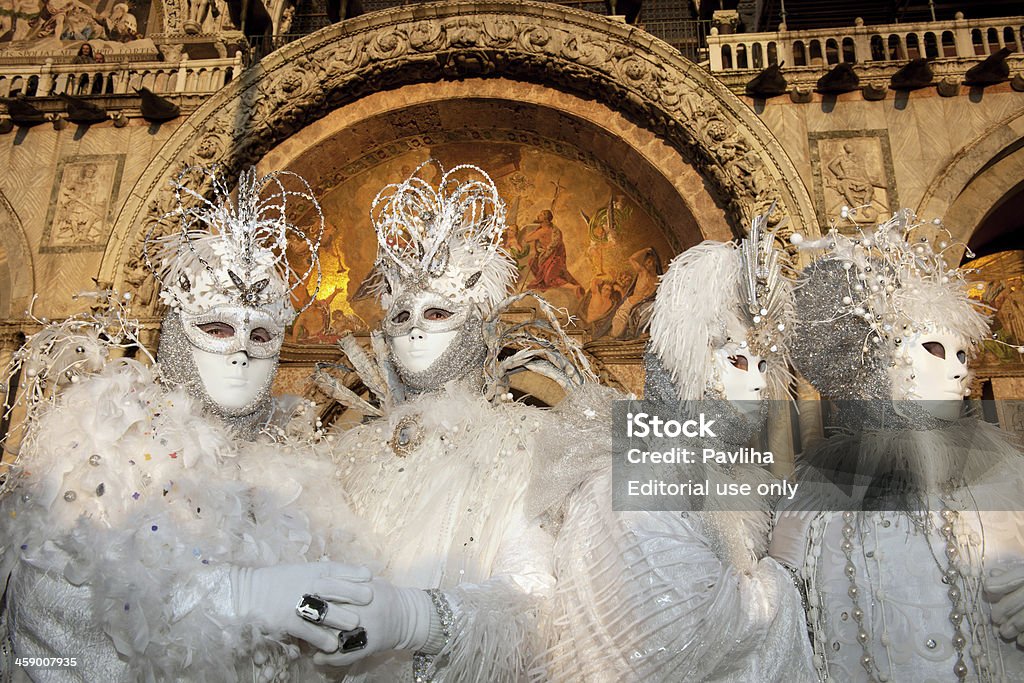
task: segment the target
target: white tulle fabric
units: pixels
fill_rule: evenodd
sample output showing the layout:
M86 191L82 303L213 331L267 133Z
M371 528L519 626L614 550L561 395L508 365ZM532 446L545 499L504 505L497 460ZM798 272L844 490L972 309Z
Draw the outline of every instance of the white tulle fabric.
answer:
M746 571L720 559L712 548L722 547L704 516L716 513L642 512L614 512L611 508L611 474L607 469L588 480L570 499L555 549L557 587L547 615L549 632L557 641L533 672L535 680L604 682L637 681L782 681L799 682L815 680L801 602L787 570L769 557L751 564ZM763 545L763 540L752 538L749 546Z
M4 500L0 528L5 576L9 571L8 622L18 656L77 656L82 665L73 670L34 671L40 681L258 680L270 676L317 680L307 658L292 659L298 648L268 635L270 629L235 618L229 578L230 565L263 566L330 558L355 563L366 560L369 551L356 546L348 529L348 509L341 492L324 488L335 470L329 459L314 460L310 448L284 443L238 442L221 422L203 415L197 401L155 383L149 369L131 360L113 362L101 374L68 388L31 429L22 460L29 474L22 486Z
M550 413L517 403L490 404L476 390L453 383L442 389L401 404L381 419L345 432L338 447L342 485L350 493L353 509L383 541L385 565L382 575L399 586L442 589L454 613L453 637L438 658L437 681L515 681L521 678L535 649L532 643L537 633L537 602L552 586L550 563L551 538L537 520L527 518L524 507L534 456L541 445L535 437L542 426L554 419ZM366 659L350 671L351 681L412 681L411 652L395 652ZM387 446L398 424L408 417L416 420L423 437L418 447L403 458Z

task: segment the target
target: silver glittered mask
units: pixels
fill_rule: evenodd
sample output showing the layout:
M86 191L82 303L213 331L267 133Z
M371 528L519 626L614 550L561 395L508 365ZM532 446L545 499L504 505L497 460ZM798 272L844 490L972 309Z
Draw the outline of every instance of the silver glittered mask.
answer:
M477 340L481 340L479 320L467 327L471 309L469 305L457 303L435 292L413 287L406 290L394 300L382 325L390 347L392 358L402 378L416 390L432 389L460 376L471 367L478 365L472 353L466 354ZM465 365L466 355L470 356L471 365Z
M243 351L252 359L268 359L279 355L284 337L284 330L267 311L245 307L224 305L200 314L193 314L181 310L180 316L184 331L190 342L196 348L213 354L226 355Z
M451 381L469 377L482 378L481 371L487 350L483 337L482 321L479 317L471 315L465 310L444 320L429 320L431 307L422 305L431 302L430 295L421 295L422 299L416 308L418 320L410 327L409 321L385 325L385 331L392 361L399 375L408 388L416 392L430 391L441 387ZM394 332L405 332L397 335L390 334L389 329Z
M411 290L402 294L392 303L382 324L385 333L390 339L407 335L414 329L429 333L445 333L458 330L463 326L471 309L469 305L456 303L440 294L427 290Z
M193 332L187 331L179 312L169 311L162 323L158 356L164 379L182 388L191 395L201 400L208 410L219 416L238 431L248 436L263 426L269 417L271 409L271 385L276 374L279 357L278 353L262 358L251 357L242 349L226 353L217 353L201 348L192 342ZM218 339L217 342L240 343L233 337L229 339ZM197 328L196 333L208 334Z

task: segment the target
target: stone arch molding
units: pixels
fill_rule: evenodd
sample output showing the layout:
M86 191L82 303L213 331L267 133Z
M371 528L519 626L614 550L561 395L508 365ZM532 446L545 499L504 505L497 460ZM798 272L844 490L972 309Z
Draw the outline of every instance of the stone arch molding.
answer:
M28 305L36 291L34 265L31 249L20 219L4 195L0 191L0 319L22 318L24 309Z
M442 3L401 7L334 24L274 52L213 96L177 130L143 174L120 213L101 266L101 277L117 282L128 250L172 204L168 181L186 164L221 164L231 175L261 159L262 155L296 131L339 107L378 90L446 79L500 77L528 82L596 99L662 138L698 169L721 198L736 231L742 233L751 217L776 203L773 222L787 216L791 227L812 235L819 233L810 197L781 144L750 109L717 80L664 43L639 29L592 14L550 4L503 1L483 3Z
M955 239L966 244L994 206L1018 185L1024 169L1024 110L1019 110L991 127L959 151L948 165L934 178L919 204L918 213L922 218L941 217Z

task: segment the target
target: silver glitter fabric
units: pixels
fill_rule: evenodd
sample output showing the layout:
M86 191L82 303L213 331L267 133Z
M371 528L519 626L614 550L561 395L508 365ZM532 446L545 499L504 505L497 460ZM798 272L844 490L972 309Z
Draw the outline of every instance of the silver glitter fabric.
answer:
M933 429L944 424L914 401L901 401L898 410L893 408L891 380L888 369L893 362L891 353L886 345L869 341L872 333L871 323L863 317L846 313L843 301L855 295L855 281L842 261L822 259L805 268L795 295L798 320L798 332L793 342L793 362L801 374L823 395L835 401L833 426L853 432L874 429Z
M447 649L453 633L455 617L451 607L443 591L436 589L429 589L425 591L429 596L440 620L445 640L442 652ZM413 671L414 683L432 683L436 674L434 663L436 656L417 651L413 658Z
M890 381L888 376L889 356L880 345L872 344L864 351L870 331L869 323L860 316L842 314L843 299L854 296L854 283L843 263L837 260L819 260L807 267L795 292L795 299L799 329L792 343L792 359L799 372L823 394L834 399L875 399L891 397Z
M649 344L644 356L645 373L644 396L645 400L661 402L674 402L678 400L676 390L668 370L658 355L652 351Z
M833 227L825 237L809 242L801 235L795 233L790 241L800 249L822 253L821 258L805 269L796 293L797 314L801 324L792 359L800 371L822 394L831 399L888 399L895 395L889 368L897 366L910 337L942 328L973 344L988 333L987 313L971 297L965 271L947 265L944 254L956 245L941 240L934 247L925 236L912 236L922 226L908 209L901 209L888 220L868 230L853 224L845 234ZM938 229L942 222L933 220L931 228ZM844 208L843 216L856 211Z
M270 389L276 373L277 355L273 356L275 367L268 375L264 385L249 404L236 410L226 410L210 397L205 387L192 353L192 345L184 330L179 314L172 310L167 313L163 319L158 350L158 359L163 380L172 385L179 386L189 394L201 400L209 412L219 417L244 439L251 439L268 423L272 412L272 400Z
M414 393L420 393L435 390L454 380L470 377L480 377L487 349L483 339L482 324L480 318L472 317L465 321L457 335L438 359L432 363L430 367L420 372L412 372L404 368L400 362L391 353L391 362L396 369L407 389Z

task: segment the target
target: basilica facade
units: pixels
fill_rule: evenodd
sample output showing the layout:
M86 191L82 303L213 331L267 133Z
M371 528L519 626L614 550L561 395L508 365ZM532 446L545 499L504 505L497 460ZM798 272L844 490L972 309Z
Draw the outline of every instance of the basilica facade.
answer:
M317 360L337 358L336 340L347 331L365 340L382 315L374 303L356 295L371 269L377 246L368 217L376 191L433 157L447 167L469 162L489 172L505 199L510 227L504 245L518 263L517 289L539 291L575 322L569 329L609 385L637 393L643 385L644 321L659 278L671 258L705 239L727 240L746 234L752 218L774 206L770 221L785 241L794 231L811 238L872 224L907 206L924 219L943 218L948 261L977 268L977 297L993 308L999 342L984 346L973 395L1007 400L1024 394L1024 272L1020 217L1024 203L1024 16L971 17L968 8L914 22L875 24L853 17L800 23L792 4L788 23L767 25L778 18L688 3L647 3L616 15L596 3L458 2L369 7L204 0L160 0L132 5L92 0L72 4L16 2L0 7L0 301L0 362L43 320L75 313L77 292L109 286L127 294L155 349L161 306L141 245L174 202L170 181L186 166L219 166L232 177L247 167L291 170L307 178L323 206L328 227L320 251L324 285L301 293L310 305L288 331L276 390L325 400L307 380ZM800 383L806 410L773 418L770 438L787 444L820 433L812 388ZM558 402L559 387L534 377L517 379L512 388L544 405ZM1021 418L1014 413L998 416L1013 427Z

